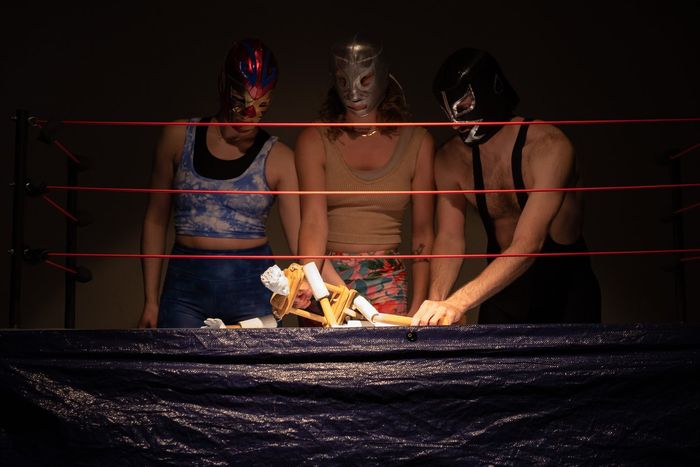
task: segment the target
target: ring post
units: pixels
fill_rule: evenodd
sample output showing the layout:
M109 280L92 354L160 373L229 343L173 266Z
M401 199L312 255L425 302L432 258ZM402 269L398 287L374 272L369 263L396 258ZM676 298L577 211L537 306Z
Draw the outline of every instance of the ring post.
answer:
M676 313L678 318L683 323L687 322L685 264L683 261L679 261L674 271ZM673 248L679 250L684 249L684 228L682 215L674 215L672 221ZM672 184L682 184L682 171L680 158L675 158L670 161L671 179ZM675 212L683 207L682 190L672 190L672 212Z
M15 152L13 188L12 244L11 255L10 295L9 300L9 328L20 328L20 323L22 282L24 239L24 226L25 200L26 194L25 189L27 166L27 158L29 115L26 110L17 109L16 113Z
M68 329L75 329L76 299L76 274L70 272L66 272L65 277L65 292L64 327ZM77 235L78 223L67 217L66 216L65 251L73 254L77 249ZM68 186L77 186L78 182L78 169L76 165L70 158L66 158L66 174ZM66 205L68 212L77 213L77 192L73 190L68 190L66 197ZM74 271L77 270L77 261L75 257L69 256L66 259L66 266Z

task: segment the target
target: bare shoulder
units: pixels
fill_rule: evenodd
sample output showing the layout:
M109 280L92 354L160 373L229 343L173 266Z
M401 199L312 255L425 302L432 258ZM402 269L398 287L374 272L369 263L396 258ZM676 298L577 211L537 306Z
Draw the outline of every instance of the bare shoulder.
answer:
M297 147L301 145L303 146L308 145L322 145L322 139L321 134L318 128L314 127L307 127L302 130L298 135L296 143Z
M538 186L542 184L546 185L563 186L574 175L576 170L573 147L570 140L560 129L548 124L532 125L528 133L527 141L523 149L523 158L526 168L525 172L526 182Z
M183 119L179 119L174 121L175 125L166 125L163 130L161 134L161 141L184 141L187 126L183 124L186 123L190 120Z
M294 153L290 147L278 140L271 148L268 158L268 166L276 171L284 172L289 171L294 169Z
M467 162L469 151L468 149L459 136L454 136L437 148L436 153L436 167L439 167L448 169L463 165Z
M423 144L430 143L428 144L434 145L434 139L430 131L427 129L423 127L417 126L416 128L415 126L415 130L420 136L421 140Z
M308 127L301 131L296 141L296 145L294 149L294 155L297 167L303 168L307 170L311 167L317 166L325 164L325 152L324 143L319 129L315 127Z
M459 136L455 136L440 146L436 152L434 167L435 179L438 189L456 189L466 183L464 176L470 172L469 167L471 165L470 152Z
M420 127L415 127L415 134L417 138L420 138L419 153L423 158L428 158L431 165L434 157L435 149L434 139L432 135L426 128Z
M282 142L278 140L272 147L270 152L270 156L275 158L284 159L289 158L293 158L293 151L289 146Z
M161 157L165 157L170 159L177 160L184 146L186 135L186 125L177 124L179 125L166 125L162 131L158 143L157 154ZM189 120L182 119L173 121L176 123L185 123Z
M530 155L538 158L563 157L573 157L573 147L571 142L561 129L549 124L539 124L537 125L531 125L528 131L528 135L527 142L524 148L524 152Z

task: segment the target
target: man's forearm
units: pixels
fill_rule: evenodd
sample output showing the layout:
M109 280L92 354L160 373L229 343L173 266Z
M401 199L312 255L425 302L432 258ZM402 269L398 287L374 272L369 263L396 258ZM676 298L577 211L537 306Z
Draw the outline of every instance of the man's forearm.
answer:
M423 301L427 298L429 290L429 282L430 266L426 260L414 262L412 265L412 278L411 291L412 299L409 305L409 312L412 313L416 311Z
M429 300L444 300L448 295L458 276L463 260L458 258L432 258L430 267L431 281L429 296ZM436 239L433 251L434 254L463 254L464 250L464 244L463 235L455 239L449 239L444 235L439 235Z
M461 268L462 260L460 259L434 258L431 263L431 283L429 295L429 300L444 300L449 294L457 278Z
M448 302L463 311L476 307L502 290L523 274L533 263L534 259L530 257L499 257L487 266L476 278L469 282L458 290L447 299Z

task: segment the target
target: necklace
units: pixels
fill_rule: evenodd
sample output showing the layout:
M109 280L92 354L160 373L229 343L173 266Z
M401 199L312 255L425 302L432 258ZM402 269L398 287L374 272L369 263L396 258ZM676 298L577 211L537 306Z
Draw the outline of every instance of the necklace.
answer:
M375 127L364 128L358 127L353 127L353 131L356 136L364 137L368 137L373 135L377 133L377 128Z

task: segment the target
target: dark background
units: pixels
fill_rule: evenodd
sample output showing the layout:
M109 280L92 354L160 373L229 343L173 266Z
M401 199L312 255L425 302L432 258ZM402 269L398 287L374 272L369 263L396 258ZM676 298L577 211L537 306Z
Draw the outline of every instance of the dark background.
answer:
M268 122L306 122L314 120L328 87L327 56L331 43L362 30L383 38L394 75L401 81L416 121L443 121L443 115L429 92L433 74L444 58L459 46L474 46L492 51L522 98L518 113L544 119L588 119L700 117L700 80L698 27L700 3L673 1L510 2L506 1L462 2L181 2L125 2L100 6L95 2L27 3L23 6L4 6L3 16L0 81L2 114L7 119L0 127L3 154L2 182L6 188L12 180L15 125L10 119L20 107L39 117L61 119L159 121L212 114L217 108L216 79L220 64L233 39L257 35L275 51L281 72ZM585 186L669 184L669 168L658 163L661 156L700 142L700 123L563 126L577 149ZM605 323L677 321L672 268L678 261L673 255L594 256L593 263L602 285ZM673 248L671 225L663 220L672 211L670 190L596 192L587 194L585 236L592 251ZM160 127L69 127L60 132L59 140L71 150L92 159L93 169L80 175L80 186L147 187L152 155ZM78 328L127 328L135 325L141 312L142 291L139 260L90 258L80 261L94 272L93 281L78 286L77 321ZM91 212L96 222L80 231L79 252L137 253L147 194L83 193L79 201L81 210ZM21 322L23 328L63 327L63 273L44 264L24 268ZM41 199L27 199L26 245L63 252L64 218ZM65 183L65 157L55 148L36 142L33 130L29 148L29 178L57 186ZM686 263L688 321L700 322L700 261ZM684 215L686 248L700 247L700 213L697 209ZM483 229L472 211L468 219L468 252L484 252ZM2 190L3 221L2 244L11 247L12 190ZM696 151L681 159L684 182L699 182L700 154ZM10 257L5 255L0 266L2 304L8 304ZM277 254L287 254L276 217L269 232ZM467 260L459 281L467 280L483 267L483 260ZM284 128L272 131L293 148L298 128ZM683 191L685 206L700 201L700 189ZM438 143L452 135L447 128L430 128ZM56 191L49 196L65 206L65 193ZM0 327L8 325L8 307L0 316Z

